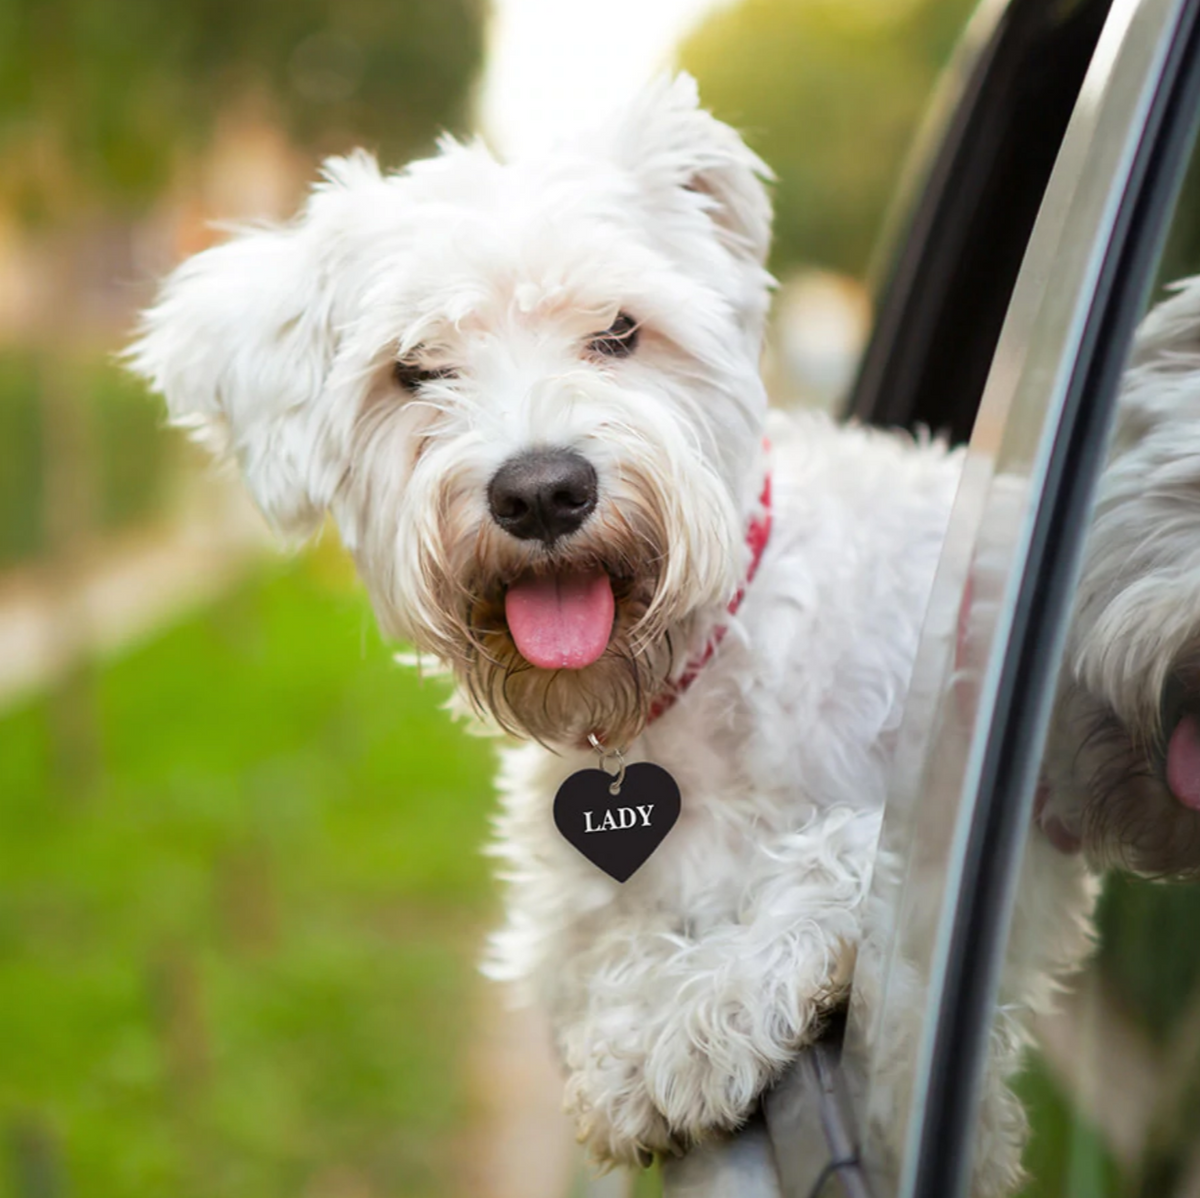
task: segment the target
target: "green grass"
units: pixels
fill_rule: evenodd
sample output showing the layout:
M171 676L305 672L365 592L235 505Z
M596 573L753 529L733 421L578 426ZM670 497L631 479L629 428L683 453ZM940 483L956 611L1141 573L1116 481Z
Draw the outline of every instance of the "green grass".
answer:
M1124 1008L1152 1040L1160 1044L1168 1041L1200 994L1200 954L1195 951L1200 942L1200 890L1188 884L1165 885L1113 873L1107 880L1097 913L1097 922L1101 934L1099 958L1107 982ZM1174 951L1164 951L1164 946L1178 946Z
M1024 1161L1030 1179L1021 1192L1021 1198L1113 1198L1126 1193L1124 1180L1098 1129L1079 1113L1055 1081L1040 1056L1033 1054L1017 1083L1017 1090L1026 1108L1032 1130Z
M455 1144L468 1111L461 1077L474 953L490 890L480 854L490 802L488 746L462 735L437 708L442 691L391 664L362 602L316 558L269 571L221 603L137 651L76 681L94 726L90 768L63 768L61 704L47 697L0 720L0 1195L74 1198L423 1196L453 1192Z

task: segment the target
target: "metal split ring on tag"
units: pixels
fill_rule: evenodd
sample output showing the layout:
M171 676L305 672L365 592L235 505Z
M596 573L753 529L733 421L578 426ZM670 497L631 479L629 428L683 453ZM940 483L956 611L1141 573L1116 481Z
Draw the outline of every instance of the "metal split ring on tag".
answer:
M607 749L593 733L588 733L588 742L597 753L599 758L599 768L614 779L608 788L610 794L614 796L619 795L626 776L626 766L623 749ZM614 763L616 768L610 768Z

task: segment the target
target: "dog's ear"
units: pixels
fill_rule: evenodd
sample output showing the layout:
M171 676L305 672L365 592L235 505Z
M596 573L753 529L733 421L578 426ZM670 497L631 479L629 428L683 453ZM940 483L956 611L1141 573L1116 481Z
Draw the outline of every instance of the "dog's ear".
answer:
M171 423L189 429L215 452L235 455L252 496L275 529L289 536L305 535L317 527L337 485L337 467L323 433L321 395L337 351L340 328L345 318L335 284L349 198L382 181L376 163L366 154L326 162L324 182L316 187L299 219L285 227L247 229L184 262L165 282L154 306L143 314L137 338L124 355L127 366L165 397Z
M633 173L652 197L662 197L679 187L700 195L722 242L731 253L756 265L764 264L770 244L772 211L763 182L773 178L770 170L733 129L701 108L696 81L683 72L674 78L661 77L643 91L616 120L611 151L621 165Z

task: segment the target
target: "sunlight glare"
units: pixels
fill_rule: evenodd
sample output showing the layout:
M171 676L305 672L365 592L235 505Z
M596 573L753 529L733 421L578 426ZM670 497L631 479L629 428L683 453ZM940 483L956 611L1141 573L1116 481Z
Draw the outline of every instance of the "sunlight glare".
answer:
M511 154L542 146L564 132L597 119L654 74L671 67L677 42L703 15L727 0L607 0L601 5L578 0L493 0L486 64L480 91L480 127L488 141L501 153Z

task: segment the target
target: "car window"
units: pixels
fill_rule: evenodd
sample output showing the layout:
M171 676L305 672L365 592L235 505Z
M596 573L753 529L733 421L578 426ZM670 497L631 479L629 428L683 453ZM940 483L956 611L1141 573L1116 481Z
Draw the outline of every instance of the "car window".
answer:
M1200 462L1196 434L1200 427L1200 207L1200 157L1193 150L1118 397L1113 438L1086 527L1082 562L1035 800L1035 818L1021 874L1026 886L1069 873L1072 857L1088 860L1098 893L1091 919L1095 944L1085 946L1060 998L1037 1016L1033 1044L1016 1085L1032 1129L1024 1160L1027 1198L1057 1195L1152 1195L1162 1198L1195 1194L1200 1182L1200 797L1197 648L1200 638ZM1010 972L1036 947L1036 939L1018 917L1006 952Z
M1073 828L1049 799L1040 757L1050 727L1050 752L1068 760L1095 740L1086 720L1055 740L1063 701L1053 679L1064 647L1075 579L1089 568L1081 538L1132 330L1150 284L1194 118L1191 12L1171 0L1113 4L1084 82L1021 268L985 387L897 748L895 775L852 1004L847 1069L875 1194L949 1195L968 1192L1004 1194L1018 1190L1027 1102L1035 1125L1028 1163L1040 1152L1075 1163L1085 1131L1068 1086L1048 1073L1050 1057L1033 1058L1012 1093L1004 1077L1016 1073L1063 976L1088 956L1092 881L1070 843ZM1029 1192L1117 1194L1098 1179L1111 1162L1098 1151L1087 1154L1083 1187ZM1175 767L1181 778L1194 763L1200 794L1200 723L1193 753L1187 703L1181 700L1184 731ZM1118 881L1100 908L1131 920L1147 899L1122 900ZM1188 242L1183 229L1171 235L1164 270ZM1136 433L1149 419L1139 414L1129 424ZM1059 1140L1046 1130L1056 1118Z

